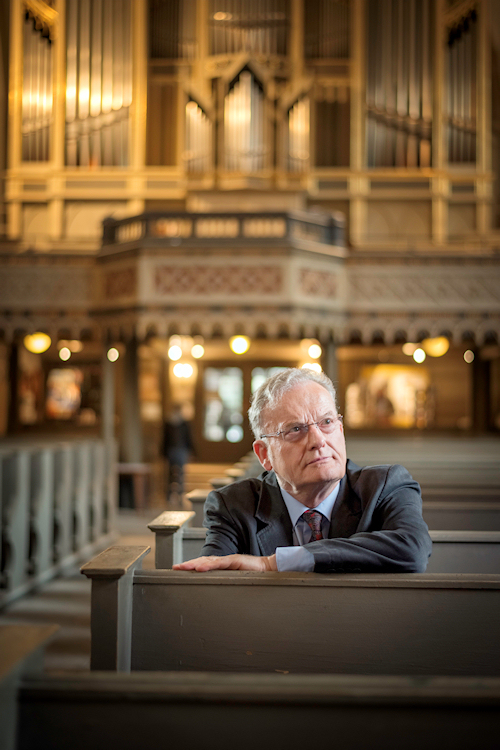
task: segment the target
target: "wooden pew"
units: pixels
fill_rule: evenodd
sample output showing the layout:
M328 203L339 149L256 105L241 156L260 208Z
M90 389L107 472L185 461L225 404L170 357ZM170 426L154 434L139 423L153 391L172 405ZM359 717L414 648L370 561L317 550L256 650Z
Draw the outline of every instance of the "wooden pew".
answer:
M423 500L423 516L430 529L438 530L500 531L500 502L484 502L479 500L457 501L449 499L434 501Z
M433 542L433 550L427 569L427 573L455 573L500 574L500 531L439 531L431 530L430 535ZM186 526L190 519L190 512L175 512L165 511L147 527L155 533L156 543L155 565L157 569L170 569L173 565L199 556L205 540L206 529Z
M41 672L43 663L43 653L46 645L58 629L58 625L1 624L0 629L0 749L5 750L14 750L16 738L16 728L17 708L16 697L19 684L23 676L29 672Z
M375 574L337 575L219 571L200 573L164 570L140 571L141 560L149 548L111 548L81 568L92 581L91 669L186 670L356 674L498 676L500 672L500 640L497 636L500 616L500 575Z
M330 739L343 750L366 750L371 747L389 750L442 750L445 745L455 750L488 749L498 747L498 725L500 709L500 680L496 678L402 677L343 675L211 674L170 672L125 674L97 673L32 678L24 681L19 694L20 721L18 750L49 748L53 750L106 750L117 747L121 750L164 746L186 750L219 750L223 748L272 750L310 746L314 739Z
M429 531L433 544L433 550L427 568L427 573L455 573L500 574L500 532L496 531Z

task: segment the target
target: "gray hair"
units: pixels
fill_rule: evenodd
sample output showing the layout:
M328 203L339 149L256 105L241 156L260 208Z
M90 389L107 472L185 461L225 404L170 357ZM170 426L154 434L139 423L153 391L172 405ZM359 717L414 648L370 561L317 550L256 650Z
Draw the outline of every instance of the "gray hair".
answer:
M310 369L288 368L272 376L261 385L252 396L250 408L248 412L250 426L254 435L255 439L259 439L264 428L261 422L262 413L265 409L274 407L284 393L294 387L305 383L314 382L324 387L332 397L334 403L336 406L336 391L332 381L322 372L316 372Z

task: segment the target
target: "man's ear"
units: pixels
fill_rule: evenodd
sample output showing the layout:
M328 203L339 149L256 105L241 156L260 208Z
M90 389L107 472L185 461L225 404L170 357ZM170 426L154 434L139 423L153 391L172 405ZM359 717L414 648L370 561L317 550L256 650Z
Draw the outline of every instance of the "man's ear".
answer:
M269 458L269 453L267 444L262 440L256 440L253 444L253 449L259 461L265 470L269 471L272 470L272 466L271 462Z

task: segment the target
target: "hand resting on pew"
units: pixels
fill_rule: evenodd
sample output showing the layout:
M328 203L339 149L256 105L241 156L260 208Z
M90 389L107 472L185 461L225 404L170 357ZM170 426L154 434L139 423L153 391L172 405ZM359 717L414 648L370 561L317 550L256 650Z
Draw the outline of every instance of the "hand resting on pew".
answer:
M247 570L259 572L277 571L276 555L264 556L261 557L252 555L237 554L222 556L205 556L197 558L172 566L174 570L192 570L198 572L205 572L216 569L227 570Z
M401 465L360 467L347 459L342 417L337 413L334 384L322 373L299 369L289 368L269 378L254 394L249 412L250 423L255 436L254 451L265 471L258 477L248 478L210 492L205 503L204 525L208 529L201 557L176 566L178 570L206 571L216 569L334 572L425 572L432 545L427 526L423 520L420 486Z

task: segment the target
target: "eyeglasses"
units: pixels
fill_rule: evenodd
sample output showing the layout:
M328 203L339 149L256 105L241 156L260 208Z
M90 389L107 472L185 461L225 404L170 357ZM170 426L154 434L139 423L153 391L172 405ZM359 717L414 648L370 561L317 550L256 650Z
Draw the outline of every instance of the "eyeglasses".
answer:
M343 422L343 418L341 414L334 417L326 417L321 420L320 421L308 424L296 424L286 428L287 429L268 435L261 435L260 438L280 437L287 442L297 442L303 439L308 432L310 427L315 426L325 435L333 433L337 426Z

